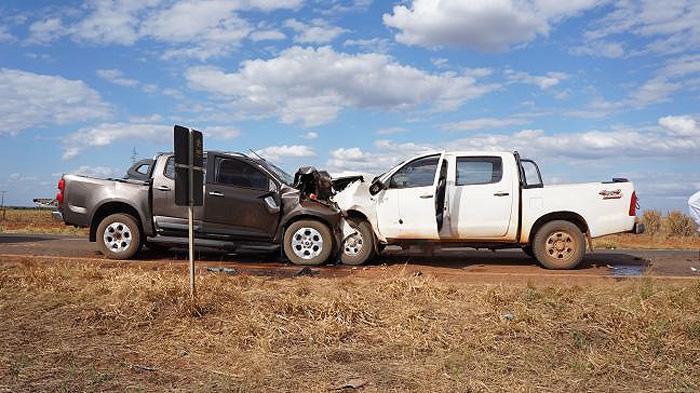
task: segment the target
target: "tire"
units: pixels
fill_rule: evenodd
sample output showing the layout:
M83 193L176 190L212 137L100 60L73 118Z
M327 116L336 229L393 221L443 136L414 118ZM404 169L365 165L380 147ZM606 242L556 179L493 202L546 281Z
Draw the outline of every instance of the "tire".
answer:
M545 268L557 270L572 269L576 267L581 261L585 252L585 242L583 234L578 226L568 221L556 220L547 223L540 228L535 235L532 247L535 257Z
M342 251L340 259L343 264L356 266L364 264L374 256L374 234L370 223L365 220L349 220L349 223L357 232L346 239L343 244Z
M325 262L331 254L333 246L333 238L330 231L326 225L319 221L315 220L301 220L293 223L287 228L284 235L283 246L285 254L290 261L297 265L319 265Z
M522 251L528 256L532 258L536 258L534 253L532 245L522 246Z
M109 259L116 259L120 260L132 258L140 249L142 245L141 232L137 220L128 214L120 213L113 214L103 219L100 223L97 230L97 239L100 251Z

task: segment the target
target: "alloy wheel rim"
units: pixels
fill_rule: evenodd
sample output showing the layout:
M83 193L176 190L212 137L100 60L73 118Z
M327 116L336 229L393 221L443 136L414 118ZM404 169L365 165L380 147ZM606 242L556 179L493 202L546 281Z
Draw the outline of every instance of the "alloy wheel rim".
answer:
M133 240L130 228L125 224L121 222L112 222L105 230L103 236L103 240L106 247L112 252L119 253L126 251L130 246Z
M294 232L291 241L292 249L296 256L305 260L309 260L315 258L322 252L324 243L321 234L316 229L308 227L303 227Z

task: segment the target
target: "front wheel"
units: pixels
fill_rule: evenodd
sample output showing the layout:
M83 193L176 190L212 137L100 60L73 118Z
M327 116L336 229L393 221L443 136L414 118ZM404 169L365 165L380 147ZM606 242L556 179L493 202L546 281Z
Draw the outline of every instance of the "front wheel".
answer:
M556 220L543 225L537 232L534 238L533 245L533 251L537 260L546 268L559 270L575 268L582 260L585 250L585 242L583 234L579 227L568 221Z
M292 263L299 265L319 265L325 262L329 257L331 253L333 245L333 239L330 231L326 225L319 221L313 220L301 220L293 223L287 228L284 235L283 246L285 254Z
M365 220L358 221L352 220L349 223L357 232L344 240L341 258L342 264L353 265L362 265L374 256L374 235L370 223Z
M122 213L113 214L103 219L98 226L97 232L99 247L103 255L110 259L130 259L138 252L142 245L141 238L141 232L138 223L131 215Z

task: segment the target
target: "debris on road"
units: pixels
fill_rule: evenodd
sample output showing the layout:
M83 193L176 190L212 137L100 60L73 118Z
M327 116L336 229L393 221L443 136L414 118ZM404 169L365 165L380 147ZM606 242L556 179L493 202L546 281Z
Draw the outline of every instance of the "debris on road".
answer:
M360 378L352 378L347 381L338 385L330 387L328 390L331 391L336 391L348 389L357 389L367 384L367 380Z
M236 269L232 268L212 267L209 267L205 269L210 272L216 272L214 273L221 272L229 274L236 274L240 273Z

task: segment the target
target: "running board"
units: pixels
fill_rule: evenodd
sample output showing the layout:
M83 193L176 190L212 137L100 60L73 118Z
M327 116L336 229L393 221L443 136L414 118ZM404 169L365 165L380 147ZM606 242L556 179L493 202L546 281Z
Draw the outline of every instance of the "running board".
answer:
M262 242L235 242L211 239L194 238L195 247L205 247L221 249L229 251L247 251L264 253L278 251L281 245ZM180 245L185 246L189 244L188 238L169 236L156 236L154 237L148 237L147 241L152 243L174 245Z

